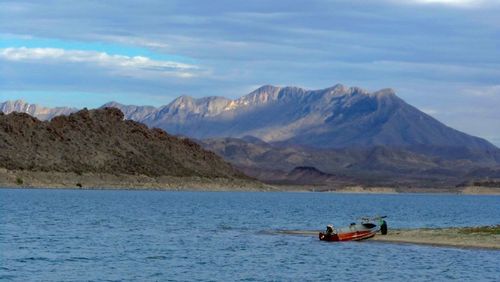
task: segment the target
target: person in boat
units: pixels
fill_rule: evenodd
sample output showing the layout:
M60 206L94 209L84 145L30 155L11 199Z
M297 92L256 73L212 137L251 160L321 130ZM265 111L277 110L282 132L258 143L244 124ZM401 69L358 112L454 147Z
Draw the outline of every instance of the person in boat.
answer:
M336 233L336 231L334 227L332 226L334 225L327 225L326 230L326 235L332 235Z

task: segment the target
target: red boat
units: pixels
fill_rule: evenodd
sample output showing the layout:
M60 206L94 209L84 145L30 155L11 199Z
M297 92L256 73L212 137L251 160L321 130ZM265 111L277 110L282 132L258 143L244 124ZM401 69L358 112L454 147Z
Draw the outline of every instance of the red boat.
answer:
M379 217L381 224L380 226L370 222L368 218L364 218L360 224L353 223L348 227L336 229L331 225L328 225L325 232L319 232L319 239L323 241L356 241L365 239L373 237L378 231L382 229L384 236L387 232L387 226L386 222Z

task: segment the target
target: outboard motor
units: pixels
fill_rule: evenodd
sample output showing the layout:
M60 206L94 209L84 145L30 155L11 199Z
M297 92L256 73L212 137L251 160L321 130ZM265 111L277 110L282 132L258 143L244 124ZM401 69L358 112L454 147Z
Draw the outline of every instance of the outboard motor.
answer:
M333 235L334 233L334 229L333 225L327 225L326 230L326 234L329 235Z
M382 220L382 225L381 223L380 230L382 235L387 235L388 229L387 222L384 220Z

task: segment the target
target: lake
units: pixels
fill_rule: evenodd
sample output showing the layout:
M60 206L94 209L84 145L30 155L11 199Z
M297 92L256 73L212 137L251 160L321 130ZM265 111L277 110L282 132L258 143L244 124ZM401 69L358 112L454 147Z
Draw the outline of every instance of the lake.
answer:
M331 243L320 242L317 237L281 235L275 231L285 229L308 230L323 230L326 224L345 225L364 215L387 215L389 228L467 226L500 224L500 196L482 196L415 194L381 195L318 193L196 192L130 191L103 190L0 189L0 280L6 281L288 281L348 280L425 281L500 281L500 251L397 244L365 241L361 242Z

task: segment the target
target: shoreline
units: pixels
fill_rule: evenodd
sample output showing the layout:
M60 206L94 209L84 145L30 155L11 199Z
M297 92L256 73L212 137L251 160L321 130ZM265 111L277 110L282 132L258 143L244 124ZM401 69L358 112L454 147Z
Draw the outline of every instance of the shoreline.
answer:
M52 185L19 185L0 181L0 189L42 189L49 190L53 189L70 190L112 190L135 191L165 191L188 192L272 192L295 193L317 193L340 194L365 195L402 195L406 194L437 195L490 196L500 196L500 191L493 191L477 189L477 192L447 191L428 189L420 191L418 190L391 192L361 191L348 191L344 190L332 191L318 191L303 189L304 190L288 189L282 189L278 187L265 184L245 183L228 179L208 179L198 178L197 180L180 178L170 182L141 183L136 185L130 186L120 183L104 183L93 186L88 186L80 187L73 185L66 185L62 184Z
M407 229L394 229L391 233L391 229L387 235L376 235L371 241L389 243L412 244L432 246L479 249L500 250L500 234L491 234L484 232L463 232L465 231L481 227L456 227L454 228L429 228ZM498 224L495 229L500 229Z
M143 175L88 173L58 172L22 171L8 170L0 167L0 188L22 189L27 188L94 190L144 190L167 191L260 191L308 193L369 194L433 194L456 195L500 195L500 188L474 186L454 188L441 188L375 187L354 186L336 187L305 185L271 185L251 179L229 178L207 178L194 176L180 177L167 176L153 177Z
M474 186L451 188L428 188L424 187L420 188L398 187L375 187L353 186L338 187L318 186L309 186L275 185L278 189L278 190L290 192L314 192L323 193L346 194L375 194L379 195L384 194L388 195L407 194L428 194L459 195L487 195L500 196L500 187L496 188L478 186ZM305 187L311 187L308 189Z
M144 190L167 191L271 191L277 188L251 179L227 178L210 178L194 176L184 177L167 176L153 177L142 175L91 173L83 173L79 174L75 173L22 171L16 171L0 169L0 188L15 189L63 189L86 190Z
M378 234L371 238L360 242L373 242L397 244L420 245L442 247L495 250L500 251L500 225L492 226L470 227L434 228L397 229L390 229L387 235ZM280 234L300 236L317 236L319 231L303 230L283 230L275 232Z
M483 195L500 196L500 188L484 187L477 186L471 187L449 188L417 188L397 187L399 188L391 187L369 187L357 186L335 187L332 188L328 187L300 186L285 186L275 185L278 191L289 192L300 192L305 193L309 192L318 193L349 194L364 194L387 195L410 194L459 195ZM312 187L308 189L305 187Z

